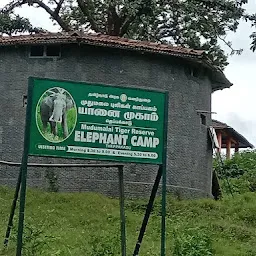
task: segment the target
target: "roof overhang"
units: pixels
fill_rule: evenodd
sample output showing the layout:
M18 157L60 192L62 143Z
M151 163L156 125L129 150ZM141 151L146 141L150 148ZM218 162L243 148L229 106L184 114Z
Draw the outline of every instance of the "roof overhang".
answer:
M213 122L213 127L216 131L217 132L221 132L222 136L222 147L225 148L227 143L227 139L229 138L230 139L231 137L231 147L234 148L237 146L237 142L240 149L241 148L249 148L253 149L254 147L254 145L249 142L243 135L239 133L233 128L224 123L220 122L216 120L212 120Z

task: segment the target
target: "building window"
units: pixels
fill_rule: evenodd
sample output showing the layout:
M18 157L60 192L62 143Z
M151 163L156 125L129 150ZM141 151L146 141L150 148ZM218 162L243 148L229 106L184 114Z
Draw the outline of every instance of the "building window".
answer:
M46 56L51 57L60 57L60 46L56 45L48 45L50 46L46 46Z
M33 58L43 58L60 57L61 53L60 45L35 45L30 47L30 54L29 56Z
M23 95L23 106L24 108L27 104L27 95Z
M201 123L202 125L206 125L206 116L204 114L200 114Z
M36 46L31 46L30 51L30 56L33 57L43 57L44 55L44 46L40 45Z
M195 77L200 77L201 72L202 71L198 68L195 67L191 69L191 75Z

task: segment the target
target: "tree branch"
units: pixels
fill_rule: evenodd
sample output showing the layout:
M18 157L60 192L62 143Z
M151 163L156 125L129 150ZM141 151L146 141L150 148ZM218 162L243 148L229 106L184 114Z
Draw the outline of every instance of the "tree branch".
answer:
M49 14L53 17L53 19L57 21L57 22L63 30L68 31L70 31L71 30L69 26L62 20L58 13L59 12L56 12L50 9L50 7L48 6L40 0L33 0L33 3L37 4L42 8ZM57 6L56 10L58 8Z
M243 49L234 49L232 46L231 42L227 41L225 40L227 39L220 37L222 36L217 35L217 36L219 39L220 40L227 46L229 47L231 51L231 55L236 54L240 55L242 53Z
M139 17L144 14L147 15L151 10L151 1L149 0L145 0L145 1L141 3L135 14L130 16L127 16L127 14L122 14L125 16L120 19L123 20L121 27L119 36L124 36L127 32L129 28L129 27L134 20L138 17Z
M60 0L60 1L56 9L54 10L53 10L41 0L15 0L17 1L13 1L2 9L1 12L6 13L8 13L12 11L17 7L19 7L25 4L27 4L31 5L36 4L40 6L42 8L59 24L62 29L66 31L70 31L71 30L68 24L65 23L59 15L59 11L64 0Z
M92 3L91 2L89 3L90 0L77 0L78 5L82 12L88 19L91 25L91 28L96 32L100 32L100 30L95 21L92 14L91 10L89 10L90 6L92 6Z
M121 23L120 17L118 15L116 11L116 7L114 5L110 5L108 8L108 17L107 21L108 25L108 31L107 31L109 35L118 36L120 35Z
M3 8L1 10L2 13L8 13L13 11L13 9L16 9L14 8L19 7L23 5L28 3L28 1L26 0L15 0L17 1L13 1L8 4Z
M60 0L58 4L57 1L55 1L57 5L56 10L55 8L54 13L56 13L58 15L62 6L62 4L63 4L65 0Z
M121 37L125 35L127 32L131 23L135 20L136 16L129 16L131 17L127 17L124 22L122 26L121 25L120 34Z

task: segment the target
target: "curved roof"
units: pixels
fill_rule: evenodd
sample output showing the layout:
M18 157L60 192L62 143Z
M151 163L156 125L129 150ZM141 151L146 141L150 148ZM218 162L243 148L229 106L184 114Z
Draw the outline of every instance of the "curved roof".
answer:
M94 33L95 34L86 34L78 32L66 33L68 32L62 33L40 33L27 35L11 36L4 36L0 37L0 46L30 45L45 44L75 44L82 44L98 46L112 48L116 48L129 50L163 55L176 57L185 59L195 63L200 64L207 68L211 73L211 78L214 83L213 88L214 91L220 89L228 88L232 85L231 83L220 69L211 64L204 51L200 50L196 50L174 46L168 44L164 44L146 41L141 41L124 38L117 37Z

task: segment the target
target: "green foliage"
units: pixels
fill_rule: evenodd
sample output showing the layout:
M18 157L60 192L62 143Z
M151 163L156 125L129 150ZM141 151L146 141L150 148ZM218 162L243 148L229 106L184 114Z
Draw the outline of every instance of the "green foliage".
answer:
M48 181L49 186L48 187L48 191L51 192L58 192L59 188L58 182L58 178L54 171L50 169L46 170L45 176Z
M5 13L0 13L0 35L6 34L9 35L20 33L29 32L37 32L41 29L37 28L34 28L31 24L28 19L18 16L20 15L15 15L12 13L9 14Z
M223 160L223 166L221 166L215 158L214 163L214 168L216 169L222 184L222 188L224 193L229 193L230 187L234 193L256 192L256 151L243 151L243 152L235 154L232 158L227 160ZM229 187L227 181L230 185Z
M92 237L91 245L92 249L90 256L113 256L120 255L120 236L116 235L114 237L104 236L100 235L102 236L96 236Z
M227 64L227 56L217 41L222 40L231 49L231 53L241 53L241 49L236 50L232 48L231 42L224 41L228 32L235 32L241 19L247 17L248 20L253 20L253 16L248 16L243 8L246 1L230 0L173 0L169 1L155 0L117 0L113 1L107 0L95 0L85 1L81 0L51 1L43 1L30 0L30 5L42 8L48 12L53 20L58 23L64 31L78 30L87 31L94 31L104 34L160 42L171 43L175 45L205 50L209 58L213 64L223 69ZM5 14L20 6L27 4L28 1L13 0L2 10Z
M214 255L213 252L212 243L209 236L205 232L198 228L192 228L190 229L185 230L181 233L177 232L174 233L174 251L173 256L198 256L202 255L206 256L210 256Z
M256 192L256 168L255 170L251 170L246 172L242 175L238 177L234 178L230 178L229 181L231 188L233 193L240 193L240 194L248 192ZM228 193L228 189L224 181L222 181L222 187L225 193Z
M77 114L76 113L76 109L74 108L72 108L68 110L67 113L67 122L69 131L73 131L72 130L74 127L76 123Z
M110 198L94 193L48 193L41 191L29 189L27 194L25 220L26 225L25 229L24 252L26 256L31 255L53 256L57 255L64 256L77 255L100 256L113 256L120 255L120 246L119 242L120 233L119 200ZM241 195L237 194L234 198L226 197L220 201L215 201L211 199L191 200L178 200L168 195L167 200L167 249L166 256L180 255L189 256L203 256L207 255L224 256L240 256L256 255L256 200L255 193L246 193ZM141 248L141 255L159 256L160 249L161 219L161 199L158 197L149 222ZM127 238L127 255L132 255L146 205L147 200L141 199L139 200L126 200ZM0 187L0 240L4 238L9 213L14 191L5 187ZM7 250L0 246L0 256L15 256L17 217L17 212L11 238Z
M251 150L249 151L243 151L239 153L235 153L233 157L230 159L226 159L228 160L223 159L224 166L223 166L226 171L226 177L231 177L233 178L238 177L251 170L256 169L256 151ZM215 160L214 167L216 168L218 164L217 163Z
M47 236L44 232L43 227L40 227L40 224L36 223L37 224L29 224L25 225L24 232L23 242L24 244L24 256L38 256L46 254L48 249L50 245L55 239L55 237L48 235Z
M36 223L32 223L35 221L31 218L29 217L25 220L28 222L24 225L23 242L23 254L21 255L27 256L31 256L48 255L50 256L48 251L51 244L57 241L57 237L47 234L47 230L46 232L45 227L44 221L43 219ZM12 230L11 237L11 241L13 241L13 243L16 243L17 232L17 228L15 225ZM10 251L4 249L2 252L3 252ZM1 254L2 256L1 251L0 249L0 256Z

